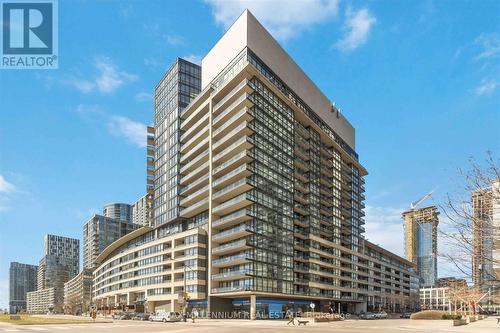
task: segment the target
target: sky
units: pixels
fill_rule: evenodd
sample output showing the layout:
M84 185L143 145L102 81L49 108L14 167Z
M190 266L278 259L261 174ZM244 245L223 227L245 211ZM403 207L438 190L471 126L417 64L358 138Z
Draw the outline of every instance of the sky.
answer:
M498 160L500 152L500 1L350 1L346 0L256 1L233 0L181 1L67 1L59 1L59 68L55 70L0 70L0 309L8 305L8 266L10 261L37 264L43 253L43 236L49 233L82 239L82 225L107 202L133 202L145 193L146 164L145 149L145 128L152 123L153 108L152 91L164 72L177 56L198 63L243 9L249 8L326 95L337 104L356 129L356 149L369 174L366 178L366 238L403 256L403 233L401 213L412 202L431 190L437 188L428 204L440 202L446 194L460 188L459 168L467 168L471 156L482 162L490 150ZM449 266L439 267L439 276L455 274Z

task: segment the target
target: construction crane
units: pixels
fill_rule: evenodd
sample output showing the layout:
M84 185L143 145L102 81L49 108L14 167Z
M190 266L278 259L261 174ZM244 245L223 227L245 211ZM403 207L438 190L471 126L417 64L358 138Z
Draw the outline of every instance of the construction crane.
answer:
M416 201L411 203L410 205L410 209L416 209L417 206L427 199L432 196L432 195L435 190L434 188L433 190L426 194Z

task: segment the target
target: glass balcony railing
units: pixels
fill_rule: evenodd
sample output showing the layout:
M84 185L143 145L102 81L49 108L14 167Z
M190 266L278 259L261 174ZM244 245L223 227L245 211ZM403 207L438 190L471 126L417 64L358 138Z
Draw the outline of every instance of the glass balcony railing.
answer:
M216 279L227 278L231 277L238 276L246 275L251 273L251 270L249 269L240 269L242 270L238 270L221 273L216 274L212 274L212 279Z
M238 218L240 218L246 216L246 209L242 209L232 213L212 222L212 227L216 227L222 225L223 225Z
M255 257L250 253L243 253L239 254L226 257L213 260L212 261L212 265L217 265L229 263L240 260L252 259Z

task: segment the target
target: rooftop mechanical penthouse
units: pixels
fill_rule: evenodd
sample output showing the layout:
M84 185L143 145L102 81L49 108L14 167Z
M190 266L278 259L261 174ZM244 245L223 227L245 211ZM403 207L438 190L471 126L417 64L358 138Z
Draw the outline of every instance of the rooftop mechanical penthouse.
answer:
M364 239L364 177L368 173L360 163L355 148L355 130L350 123L296 64L250 12L245 11L204 58L201 67L178 58L155 89L155 225L137 230L111 244L97 259L99 265L94 274L94 303L101 309L144 306L150 311L162 309L179 311L178 293L184 290L190 295L189 307L210 311L247 311L253 319L257 312L266 314L291 309L306 311L311 302L316 303L316 311L325 311L328 306L344 311L380 309L400 310L413 308L418 302L418 281L414 273L414 264Z

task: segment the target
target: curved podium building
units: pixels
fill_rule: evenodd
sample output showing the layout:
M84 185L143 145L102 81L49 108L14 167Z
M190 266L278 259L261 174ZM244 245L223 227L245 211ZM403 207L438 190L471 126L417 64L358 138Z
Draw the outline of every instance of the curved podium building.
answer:
M145 307L149 312L160 309L179 310L182 302L178 294L185 290L190 298L188 304L200 311L249 313L252 318L290 309L306 311L311 302L316 303L316 310L355 311L375 309L400 310L418 305L418 287L413 264L364 239L364 178L367 174L355 150L355 130L349 122L297 65L249 11L245 11L203 59L201 67L180 58L172 65L155 89L155 144L154 225L137 230L114 242L97 259L99 267L94 271L94 301L100 309Z

